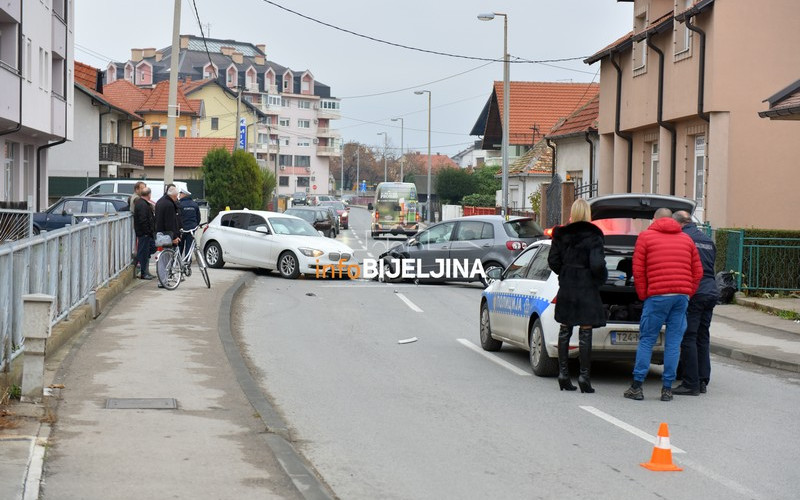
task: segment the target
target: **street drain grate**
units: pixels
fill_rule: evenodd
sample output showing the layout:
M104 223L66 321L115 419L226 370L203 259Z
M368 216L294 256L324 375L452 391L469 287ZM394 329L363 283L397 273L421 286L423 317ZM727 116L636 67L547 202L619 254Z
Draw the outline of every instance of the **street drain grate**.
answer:
M105 409L177 409L177 400L173 398L111 398L106 401Z

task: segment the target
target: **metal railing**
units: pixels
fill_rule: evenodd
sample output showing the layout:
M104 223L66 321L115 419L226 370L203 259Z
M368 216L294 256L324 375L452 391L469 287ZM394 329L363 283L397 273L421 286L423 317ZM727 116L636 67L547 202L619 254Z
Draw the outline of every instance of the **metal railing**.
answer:
M723 230L725 253L722 257L726 270L734 272L739 290L748 291L793 291L800 290L800 238L791 238L764 236L747 236L744 230Z
M106 218L89 220L51 232L45 232L40 235L0 245L0 370L21 352L24 344L22 297L27 294L41 293L55 296L51 326L68 317L73 310L86 302L91 292L105 285L131 264L134 239L132 214L124 214Z
M99 160L105 162L110 162L140 166L144 166L144 152L141 150L112 143L101 143L99 146Z

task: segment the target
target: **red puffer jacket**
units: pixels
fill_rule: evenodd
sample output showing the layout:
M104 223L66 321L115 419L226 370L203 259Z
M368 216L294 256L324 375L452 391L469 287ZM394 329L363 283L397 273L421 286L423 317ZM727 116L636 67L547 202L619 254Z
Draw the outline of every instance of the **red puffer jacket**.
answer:
M694 295L703 276L703 269L696 246L690 237L682 232L680 225L673 218L665 217L654 220L648 229L638 235L633 257L633 272L635 289L641 301L653 295L676 294Z

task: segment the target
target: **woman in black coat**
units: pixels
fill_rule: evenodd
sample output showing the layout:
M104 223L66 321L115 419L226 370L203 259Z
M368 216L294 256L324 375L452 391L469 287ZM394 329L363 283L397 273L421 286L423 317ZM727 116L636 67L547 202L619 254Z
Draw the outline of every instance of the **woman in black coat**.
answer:
M553 239L548 259L549 267L559 275L559 289L557 295L555 310L555 319L561 324L558 341L559 374L558 378L560 389L571 391L577 390L571 383L568 368L568 356L569 342L574 325L579 325L579 348L580 370L578 381L581 391L589 393L595 392L590 383L590 374L592 335L592 329L606 325L606 314L598 288L607 280L607 271L604 254L604 239L602 231L591 222L591 209L585 199L578 199L572 204L570 224L554 228Z

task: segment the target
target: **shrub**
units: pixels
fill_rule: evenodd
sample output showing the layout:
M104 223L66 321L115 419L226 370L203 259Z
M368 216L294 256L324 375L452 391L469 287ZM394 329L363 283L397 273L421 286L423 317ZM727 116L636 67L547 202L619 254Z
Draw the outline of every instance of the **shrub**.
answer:
M464 196L461 201L461 205L465 206L486 207L495 207L496 203L495 194L469 194L471 195Z

